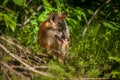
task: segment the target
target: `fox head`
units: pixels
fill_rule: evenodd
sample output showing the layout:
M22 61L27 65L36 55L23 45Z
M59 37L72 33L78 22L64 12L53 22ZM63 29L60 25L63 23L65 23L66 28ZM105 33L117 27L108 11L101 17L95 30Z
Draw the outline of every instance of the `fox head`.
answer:
M53 13L52 16L51 14L49 18L48 18L50 22L50 23L54 25L53 32L57 42L60 46L61 45L65 42L63 40L67 39L69 42L70 38L69 33L69 29L65 20L67 16L67 13L57 14L59 13Z

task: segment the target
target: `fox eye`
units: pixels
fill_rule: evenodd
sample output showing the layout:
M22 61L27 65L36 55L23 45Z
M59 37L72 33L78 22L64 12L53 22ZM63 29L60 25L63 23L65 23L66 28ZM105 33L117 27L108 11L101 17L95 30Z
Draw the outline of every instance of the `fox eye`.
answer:
M62 29L58 29L59 32L62 32Z

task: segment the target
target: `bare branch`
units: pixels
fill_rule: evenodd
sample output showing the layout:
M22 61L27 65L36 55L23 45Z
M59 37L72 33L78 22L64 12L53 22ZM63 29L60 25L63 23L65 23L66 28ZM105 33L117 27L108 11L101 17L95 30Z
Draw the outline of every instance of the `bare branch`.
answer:
M12 76L8 73L11 71L5 73L6 76L5 76L7 80L12 80L10 76Z
M32 1L33 0L29 0L27 3L28 6Z
M82 37L84 37L86 32L88 29L92 21L96 15L97 15L101 8L113 0L107 0L99 7L98 8L94 13L92 16L86 24L86 26L82 34Z
M42 69L50 68L47 66L33 66L33 68L37 69L40 68L44 68ZM26 67L20 66L11 66L12 68L16 68L27 69Z
M46 63L47 62L39 57L37 56L39 55L35 56L37 55L32 56L32 54L30 53L32 53L29 49L25 48L19 44L15 42L18 42L16 40L12 38L7 36L5 37L6 36L1 36L0 39L1 39L7 42L8 43L9 43L15 46L21 51L22 49L22 51L19 57L24 57L28 59L26 60L27 59L23 59L23 58L21 59L25 62L28 60L34 61L35 62L36 61L38 63L42 62ZM4 34L3 33L3 35L4 35ZM31 55L28 55L29 54ZM25 57L25 56L26 56L27 57Z
M19 45L15 43L11 40L6 39L5 37L1 36L1 40L2 39L11 44L14 45L20 49L26 51L24 52L30 53L29 50L26 49Z
M12 53L8 50L6 49L8 48L4 47L1 43L0 46L9 56L10 56L18 61L25 66L28 70L36 73L41 75L49 77L53 77L53 76L45 72L39 71L30 66L24 62L22 61L20 57Z
M13 72L19 76L24 77L26 76L24 76L20 73L11 68L9 65L4 62L0 61L0 64L7 68L8 70Z
M40 5L37 7L37 11L39 11L42 7L42 5Z

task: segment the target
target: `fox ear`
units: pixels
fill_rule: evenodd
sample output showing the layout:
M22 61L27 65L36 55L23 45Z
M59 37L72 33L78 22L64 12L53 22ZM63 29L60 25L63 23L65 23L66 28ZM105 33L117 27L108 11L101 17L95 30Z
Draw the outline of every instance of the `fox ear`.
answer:
M65 12L61 14L60 19L64 20L67 16L69 14Z
M53 13L52 16L51 14L49 18L51 23L54 23L52 22L56 23L60 21L60 20L64 20L67 16L67 13L57 14L59 13Z
M49 20L50 18L50 22L57 22L59 19L59 15L57 13L53 13L50 17Z

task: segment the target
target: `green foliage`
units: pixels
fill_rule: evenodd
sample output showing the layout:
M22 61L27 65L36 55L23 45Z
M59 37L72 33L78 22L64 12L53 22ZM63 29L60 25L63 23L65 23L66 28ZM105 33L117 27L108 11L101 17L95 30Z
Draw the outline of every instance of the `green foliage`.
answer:
M4 16L3 16L6 26L11 28L12 30L13 32L16 26L16 23L14 18L12 17L9 16L11 15L4 14Z
M39 0L31 1L29 5L27 0L2 0L0 4L0 25L1 27L0 32L1 32L9 36L11 36L15 38L23 45L32 49L40 54L39 51L40 49L37 43L37 35L40 23L44 21L50 13L55 12L66 12L68 13L67 22L69 26L72 40L71 41L71 45L69 50L69 54L67 54L66 63L65 65L56 64L56 61L47 64L51 67L47 71L52 73L55 77L55 78L59 77L60 79L67 78L76 77L74 78L89 77L105 77L109 78L111 77L114 79L120 79L120 72L119 68L120 64L120 34L120 7L119 5L120 1L114 1L103 7L95 17L92 21L92 22L89 26L88 30L86 33L84 39L81 34L84 30L86 26L86 24L95 11L103 2L103 0L93 1L82 0L82 1L62 0ZM34 78L34 80L51 80L51 78L46 77L42 77L37 75ZM37 12L37 7L42 4L42 8L38 11ZM9 57L4 56L4 60L9 60ZM23 23L27 21L28 18L29 20L30 21L26 24ZM113 68L114 64L116 64L117 61L117 67ZM23 26L18 26L20 24ZM11 4L15 4L11 6ZM4 73L4 71L1 72ZM83 5L88 5L86 6Z
M51 61L49 64L50 67L48 71L52 73L53 73L54 77L57 78L59 77L59 80L61 80L65 78L69 78L73 76L72 75L65 71L65 69L61 67L57 64Z
M16 19L18 19L11 14L8 14L0 12L0 21L3 21L1 20L5 21L5 23L8 29L10 27L11 30L14 31L16 27Z
M111 72L112 78L120 78L119 75L120 77L120 66L118 66ZM120 58L118 57L109 57L110 60L113 60L119 63L120 65Z
M5 1L1 2L3 6L7 5L5 4L10 0L3 0Z
M26 0L13 0L13 2L17 5L21 6L25 6L26 4Z
M45 20L47 17L47 13L45 12L44 12L40 13L40 15L38 17L38 21L41 22L45 21Z
M120 63L120 58L118 57L109 57L109 59L114 60Z

